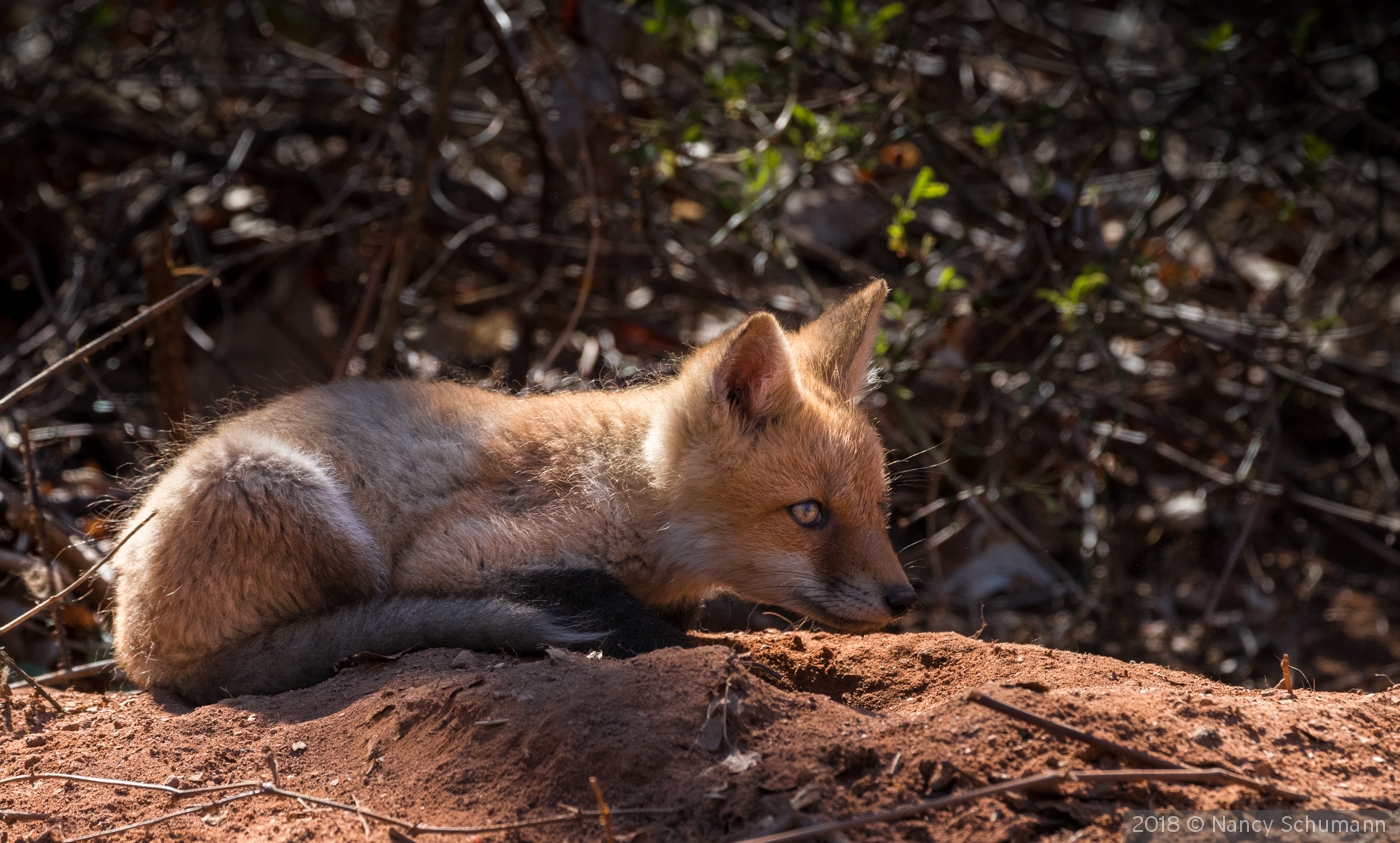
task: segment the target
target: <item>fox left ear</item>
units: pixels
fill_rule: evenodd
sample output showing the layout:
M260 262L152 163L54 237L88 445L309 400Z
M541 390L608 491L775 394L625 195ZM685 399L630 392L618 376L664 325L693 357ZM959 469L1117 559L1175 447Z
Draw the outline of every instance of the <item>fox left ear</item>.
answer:
M760 422L774 413L796 385L796 371L787 339L777 320L767 312L752 315L734 331L733 337L714 369L711 392L716 410L722 413L732 410L746 423Z
M841 396L856 398L867 388L873 347L880 317L889 288L883 279L877 279L801 329L796 337L800 355L819 377Z

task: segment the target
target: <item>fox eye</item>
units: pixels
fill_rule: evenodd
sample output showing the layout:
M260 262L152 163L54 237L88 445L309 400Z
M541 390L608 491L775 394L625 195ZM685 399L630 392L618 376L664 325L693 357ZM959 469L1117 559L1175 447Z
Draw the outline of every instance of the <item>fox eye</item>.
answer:
M818 528L824 526L827 520L827 514L819 503L813 500L807 500L788 507L788 511L794 522L803 527L810 528Z

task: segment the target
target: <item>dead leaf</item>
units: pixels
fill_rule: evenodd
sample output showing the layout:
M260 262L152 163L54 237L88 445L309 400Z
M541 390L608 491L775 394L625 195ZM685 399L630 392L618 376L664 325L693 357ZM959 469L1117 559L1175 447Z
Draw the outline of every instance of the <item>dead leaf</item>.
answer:
M758 751L746 753L735 751L723 759L720 763L729 772L737 774L747 771L757 764L761 756Z

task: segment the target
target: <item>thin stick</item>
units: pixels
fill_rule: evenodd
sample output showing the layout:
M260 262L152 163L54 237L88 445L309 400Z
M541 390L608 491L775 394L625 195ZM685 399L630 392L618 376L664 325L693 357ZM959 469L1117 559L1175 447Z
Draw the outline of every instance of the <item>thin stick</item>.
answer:
M118 787L159 791L177 798L243 788L249 788L243 792L142 821L65 840L69 843L95 839L151 825L191 813L205 810L256 796L265 795L301 801L357 814L362 820L367 817L383 823L412 831L440 834L476 834L506 831L576 821L582 818L602 816L602 811L574 811L570 813L494 825L472 826L431 826L394 817L363 808L356 799L353 805L284 789L270 782L241 782L184 790L169 785L91 777L74 774L40 772L0 779L0 785L47 779L57 779ZM651 815L677 813L678 808L653 808L608 809L608 815Z
M440 156L440 147L446 134L452 102L452 93L460 73L472 4L462 0L456 16L452 37L442 63L442 74L426 141L422 166L409 210L400 233L398 247L385 284L375 335L375 344L368 359L367 375L378 375L393 352L394 340L398 324L399 299L412 264L426 211L432 174Z
M1111 754L1157 769L1192 772L1202 769L1175 762L1169 759L1109 741L1059 722L1035 714L987 696L977 691L969 691L964 698L997 712L1038 727L1046 731L1084 743ZM1306 801L1307 795L1287 790L1266 782L1221 770L1234 778L1231 783L1243 785L1280 798L1296 801Z
M26 489L25 501L30 530L44 556L55 557L47 537L48 530L42 506L39 475L28 423L22 423L19 430L22 442L21 451ZM62 624L59 604L55 603L50 609L50 619L58 656L57 669L71 668L71 652ZM57 566L51 561L47 567L49 588L56 591L63 587Z
M180 798L243 788L259 787L261 783L256 781L244 781L219 785L211 785L199 788L182 789L169 785L85 776L76 774L37 772L0 779L0 785L22 782L30 782L47 779L52 779L114 786L135 789L159 791L167 794L174 798Z
M370 267L367 282L340 356L332 373L331 380L339 380L345 377L350 363L355 355L360 337L363 333L383 281L385 273L394 250L394 243L391 239L383 248Z
M1068 776L1068 771L1053 771L1032 776L1008 781L919 803L902 808L809 826L799 829L744 840L740 843L786 843L820 837L849 828L909 818L938 808L951 806L1005 793L1062 783Z
M1251 536L1265 499L1264 494L1256 493L1253 501L1246 513L1238 535L1229 553L1226 563L1207 606L1201 617L1209 618L1214 615L1226 587L1244 548ZM1266 483L1271 483L1280 447L1275 444L1270 450L1269 460L1260 479ZM1276 426L1280 423L1277 412L1277 400L1267 424ZM1287 394L1287 386L1278 392Z
M371 839L371 832L367 821L364 815L357 796L352 796L356 810L356 815L361 824L366 840Z
M185 360L185 336L182 311L171 310L152 322L149 333L152 342L150 364L158 419L163 418L169 427L171 439L176 442L185 441L189 427L185 424L188 405L188 390ZM171 232L168 225L159 230L157 240L143 257L143 271L146 277L148 297L153 305L179 290L171 253Z
M3 647L0 647L0 662L11 671L21 677L23 681L31 687L60 713L66 711L53 697L18 665ZM10 690L7 685L6 691Z
M600 785L596 776L589 776L589 783L594 793L598 807L600 823L603 829L606 843L616 843L612 827L610 810L604 798Z
M73 681L103 674L112 671L115 667L115 659L107 659L74 666L65 670L61 670L32 677L35 683L48 686L66 684ZM14 688L22 686L21 682L6 687Z
M121 337L142 326L189 298L219 278L218 272L210 270L173 294L165 298L57 361L0 399L0 414L10 410L22 398L40 386L47 383L73 366L86 361L94 354Z
M601 218L599 214L596 180L586 132L581 132L579 138L579 158L589 202L589 216L590 232L588 250L582 278L580 282L579 295L563 329L555 340L540 366L541 371L548 371L578 325L590 294L594 276L601 237ZM537 41L542 45L578 103L581 112L587 112L590 102L563 63L554 46L541 31L533 29Z
M276 787L281 787L281 780L280 773L274 750L270 746L265 748L265 759L270 769L272 784Z
M1291 667L1289 654L1285 653L1281 660L1281 668L1283 675L1279 684L1283 687L1290 699L1296 699L1293 684L1291 677Z
M65 838L61 843L77 843L109 836L163 822L185 815L204 811L216 807L262 794L262 790L250 790L241 793L226 797L207 803L203 803L155 817L118 827L71 838Z
M53 605L78 587L94 577L97 571L113 557L125 544L133 536L157 514L160 510L153 510L130 530L102 559L77 578L68 586L35 606L10 622L0 627L0 635L5 635L35 615Z
M24 498L25 507L31 533L37 542L41 552L46 555L50 554L45 527L45 521L41 507L38 473L27 423L21 423L19 430L21 441L20 454L22 463L26 492Z
M1066 783L1103 784L1143 781L1230 784L1241 784L1250 780L1226 770L1211 767L1211 769L1092 771L1052 771L984 787L883 812L869 814L745 840L739 843L788 843L820 837L851 828L906 819L940 808L961 804L1005 793L1039 789Z
M1147 767L1161 769L1190 769L1185 766L1165 758L1104 739L1064 724L1035 714L987 696L973 689L965 694L964 699L1002 714L1038 727L1050 733L1081 742L1100 750L1132 761Z

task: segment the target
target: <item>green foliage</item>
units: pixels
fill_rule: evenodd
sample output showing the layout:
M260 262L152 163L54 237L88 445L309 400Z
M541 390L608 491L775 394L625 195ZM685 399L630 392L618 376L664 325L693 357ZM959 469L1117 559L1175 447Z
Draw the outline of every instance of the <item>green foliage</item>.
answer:
M705 74L705 80L711 98L722 103L726 119L735 120L740 119L747 108L750 88L761 84L767 78L764 69L752 61L741 60L728 67L718 63L712 64Z
M1196 38L1196 44L1206 51L1212 53L1224 52L1234 48L1239 42L1238 36L1234 33L1233 24L1228 20L1221 23L1204 36Z
M1318 332L1322 332L1334 329L1341 323L1341 318L1339 314L1324 314L1311 319L1311 327Z
M761 151L749 154L740 164L740 170L745 180L742 186L744 199L747 203L753 199L772 183L776 182L776 174L783 161L781 150L771 146Z
M1004 123L996 120L993 124L973 126L972 131L974 142L983 149L991 149L1000 143L1004 129Z
M895 196L892 201L895 207L895 211L891 224L887 226L888 248L902 258L910 251L907 239L907 224L913 221L916 215L915 207L919 201L926 199L935 199L946 195L949 189L946 183L934 181L934 173L930 167L924 165L919 172L909 192L908 197ZM932 236L926 236L921 243L920 254L926 254L933 246Z
M966 279L956 273L956 270L951 266L945 266L940 273L934 288L941 292L955 291L965 289L967 285Z
M651 16L643 21L643 28L648 34L665 37L674 37L684 31L686 18L694 8L694 4L683 0L653 0L653 11Z
M837 32L849 35L858 46L867 49L887 39L888 28L891 21L905 12L904 4L898 2L886 4L867 17L862 15L855 0L823 0L820 14L812 21L815 28L829 28Z
M1307 132L1303 140L1303 149L1305 160L1316 169L1322 162L1333 154L1335 147L1312 132Z
M856 141L861 133L860 129L841 120L839 112L833 117L815 113L800 105L795 105L785 138L793 147L800 150L805 160L816 163L844 153L845 148Z
M1108 276L1101 271L1087 269L1076 277L1067 294L1050 288L1043 288L1036 291L1038 297L1051 303L1060 314L1063 322L1070 323L1082 310L1086 310L1097 289L1108 283Z

